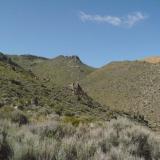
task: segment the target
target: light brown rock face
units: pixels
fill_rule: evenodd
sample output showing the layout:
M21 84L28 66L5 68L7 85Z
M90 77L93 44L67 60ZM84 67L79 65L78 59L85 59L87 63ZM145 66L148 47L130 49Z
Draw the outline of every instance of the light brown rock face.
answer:
M156 63L160 63L160 56L154 56L152 57L148 57L143 60L146 62L155 64Z

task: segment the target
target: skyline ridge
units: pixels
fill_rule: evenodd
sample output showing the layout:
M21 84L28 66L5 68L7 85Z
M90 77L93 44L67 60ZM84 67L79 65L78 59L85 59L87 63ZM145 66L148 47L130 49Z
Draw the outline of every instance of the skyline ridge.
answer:
M75 54L60 54L52 57L48 57L41 55L43 56L36 54L13 54L5 53L0 51L0 53L10 56L31 56L39 58L43 58L47 60L50 60L58 58L62 56L65 57L70 58L74 57L78 57L79 61L82 62L82 63L95 68L100 68L110 63L115 62L131 61L145 61L149 63L150 63L149 60L150 59L154 58L154 59L158 58L159 60L160 56L160 55L153 54L153 55L148 56L144 57L140 57L136 59L121 59L117 60L119 59L113 60L106 60L106 63L105 63L100 66L94 66L87 63L85 59L84 61L79 55ZM158 61L157 63L159 63Z
M0 35L1 35L0 42L1 45L0 50L6 53L21 53L25 54L29 53L50 58L58 56L59 54L72 55L73 53L81 57L84 62L92 66L99 67L111 61L124 60L132 60L150 56L154 53L160 54L160 47L159 43L160 39L160 34L159 30L160 26L160 22L158 21L160 13L160 8L159 10L160 2L157 0L135 0L130 2L125 0L118 2L115 0L102 0L100 3L98 0L92 1L87 1L83 0L79 1L70 0L66 1L62 0L60 1L46 0L48 1L31 0L23 1L18 0L12 1L6 0L1 2L0 11L1 26Z

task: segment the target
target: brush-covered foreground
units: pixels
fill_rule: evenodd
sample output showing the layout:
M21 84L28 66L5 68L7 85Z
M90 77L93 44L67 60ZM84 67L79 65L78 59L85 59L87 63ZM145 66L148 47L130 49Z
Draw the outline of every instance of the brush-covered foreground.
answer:
M8 120L0 120L0 160L67 160L160 160L160 137L146 128L142 126L136 124L126 119L117 119L109 121L111 122L80 124L77 126L72 125L68 123L63 122L59 119L52 117L52 120L45 121L41 123L32 123L25 125L19 126L19 124L12 122Z
M53 60L50 60L40 57L31 56L9 57L1 53L0 54L0 160L160 160L160 137L144 126L150 126L150 121L147 121L145 116L138 113L145 113L138 110L136 114L123 112L125 111L113 111L112 107L103 105L97 102L86 93L77 81L84 77L93 71L94 69L84 65L76 56L68 57L60 56ZM59 69L59 71L55 70L57 72L48 72L50 75L37 74L31 70L33 66L44 64L45 72L48 65L48 60L49 62L49 68ZM68 72L74 73L69 79L63 75L69 75L65 70L67 68ZM153 108L155 115L159 115L159 108ZM124 102L122 98L118 100L118 96L114 99L118 102ZM116 88L115 91L120 88L110 84L111 89ZM157 123L159 124L158 116L153 116ZM58 80L59 84L65 84L64 80L67 85L63 86L57 84L55 80ZM118 119L118 117L125 117L131 120L123 119ZM129 106L135 109L136 104L136 103ZM112 98L105 98L109 102ZM148 114L150 110L145 108ZM100 93L96 91L99 95L103 97ZM117 104L120 109L121 105ZM21 66L24 62L25 66ZM145 99L141 99L142 103ZM91 82L96 82L95 79ZM110 75L113 77L114 73Z

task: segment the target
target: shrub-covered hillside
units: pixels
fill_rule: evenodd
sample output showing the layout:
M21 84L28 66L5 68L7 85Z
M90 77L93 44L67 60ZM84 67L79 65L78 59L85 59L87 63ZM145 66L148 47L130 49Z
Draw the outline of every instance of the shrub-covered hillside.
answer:
M16 63L20 66L27 70L31 70L32 66L36 65L37 64L48 60L47 58L31 55L6 55L10 58L11 58L12 61Z
M152 132L148 127L148 123L144 117L140 114L125 113L124 111L114 111L109 107L101 104L97 102L87 94L78 82L73 82L68 85L60 86L45 78L41 78L40 75L37 75L27 68L28 66L24 69L20 63L13 62L11 58L0 53L0 160L125 160L160 160L160 138L157 133ZM79 59L72 57L72 61L78 61L75 63L81 63ZM37 57L31 56L30 59L37 61ZM37 65L46 62L36 62ZM41 61L49 61L45 59ZM59 57L60 58L64 59L64 57Z
M62 55L52 59L47 59L40 57L23 55L21 56L10 56L13 61L26 69L32 70L33 73L41 79L43 79L49 82L49 83L58 85L62 86L67 85L76 81L79 81L84 78L89 74L95 70L95 68L93 68L85 64L76 56L64 56Z
M83 115L82 121L85 120L108 119L117 116L117 113L113 112L107 108L99 104L86 94L78 83L74 83L69 86L61 87L56 87L53 85L46 85L47 83L41 80L31 72L25 70L16 64L12 62L13 61L5 56L6 55L1 54L0 65L0 118L4 118L9 117L12 112L17 109L27 115L30 112L35 112L35 117L37 114L37 118L52 114L54 112L61 116L76 117L76 121L80 121ZM68 119L69 122L73 118Z
M141 61L125 61L123 62L113 62L97 70L86 77L82 83L82 85L90 96L97 100L100 103L109 105L113 109L117 111L124 111L130 114L135 115L141 114L149 123L151 127L155 128L160 130L160 72L160 63L153 64Z

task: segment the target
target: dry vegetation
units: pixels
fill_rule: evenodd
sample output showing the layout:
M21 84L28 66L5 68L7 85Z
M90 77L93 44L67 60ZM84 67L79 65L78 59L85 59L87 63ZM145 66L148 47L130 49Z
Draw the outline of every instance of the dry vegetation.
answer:
M160 63L148 63L144 61L131 61L113 62L99 69L95 69L84 64L78 57L74 56L67 57L63 56L60 56L53 59L45 59L41 57L29 56L10 56L11 60L15 63L19 64L23 68L28 69L34 73L40 80L43 80L43 84L49 86L49 89L53 87L53 84L59 86L72 83L78 80L85 91L91 97L95 100L104 105L109 106L112 111L121 112L126 112L131 115L135 116L139 115L143 117L145 121L148 121L148 125L153 128L152 129L160 131L160 108L159 110L160 102L160 82L160 76L159 72L160 68ZM158 57L152 57L148 59L154 62L158 62ZM44 99L45 95L39 99ZM53 91L51 92L57 93L57 91ZM46 103L49 104L50 101Z
M17 63L19 65L24 68L28 70L30 70L37 76L41 79L45 80L51 84L54 84L62 86L67 85L76 81L78 81L84 78L89 74L95 70L96 69L85 64L76 56L65 56L61 55L55 58L51 59L46 59L41 57L37 57L32 55L23 55L21 56L10 56L13 62Z
M107 104L112 110L121 111L127 112L133 115L141 114L148 122L151 127L160 131L160 98L159 100L160 94L160 73L159 75L160 67L160 63L153 64L145 62L137 61L123 61L121 62L113 62L95 71L86 77L83 81L81 85L86 90L89 95L102 104Z
M154 114L159 115L159 79L155 73L159 73L158 66L152 65L148 68L148 63L143 62L142 66L137 63L132 66L127 68L133 75L128 80L128 73L124 74L124 68L119 69L109 73L110 81L106 82L100 83L101 74L105 75L105 70L99 75L97 80L93 75L92 80L85 83L87 84L91 82L92 86L98 87L102 85L106 87L108 93L114 93L114 96L107 98L98 91L94 92L109 102L113 99L119 109L125 109L125 102L123 98L127 96L139 95L140 103L147 99L146 103L150 102L150 98L154 92L154 108L148 104L141 112L131 115L121 111L116 112L112 110L107 106L103 106L87 95L78 83L66 87L56 86L46 79L41 81L41 77L36 77L31 71L27 71L20 66L25 60L26 64L23 68L44 62L47 66L47 60L40 57L28 56L22 61L21 57L14 57L15 59L20 58L18 65L9 58L0 53L0 160L160 160L160 137L155 133L140 124L140 123L146 126L150 125L144 116L138 113L151 113L150 109L152 108ZM73 78L77 78L77 74L83 76L94 70L89 67L82 64L78 57L65 57L61 56L54 60L49 60L50 64L54 62L54 67L62 63L66 65L77 64L80 66L72 71L76 73L69 81ZM146 71L141 80L137 81L133 81L133 77L141 72L138 68L142 67L142 71ZM136 98L132 101L128 101L128 105L138 112L140 108L135 102ZM141 86L142 91L145 91L145 96L135 90L135 86ZM154 75L151 82L144 82L151 74L154 70ZM129 93L127 87L125 95L122 94L126 85L129 87ZM159 125L158 116L151 117L152 120L156 118ZM66 72L62 66L62 71L62 75ZM151 95L148 89L152 83L151 89ZM131 120L119 118L118 117L125 117ZM122 79L122 73L127 81ZM68 79L63 76L62 81ZM28 58L30 62L27 66ZM97 81L99 85L94 85ZM125 63L128 67L128 62ZM105 88L102 89L107 93L106 92Z
M63 123L60 121L56 121L54 120L36 124L33 123L22 126L20 126L16 123L11 122L7 120L0 120L0 159L3 160L69 160L160 160L160 137L146 128L138 125L126 119L121 119L121 118L117 120L111 120L110 122L100 123L81 124L77 127L74 126L68 123Z

